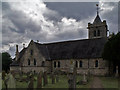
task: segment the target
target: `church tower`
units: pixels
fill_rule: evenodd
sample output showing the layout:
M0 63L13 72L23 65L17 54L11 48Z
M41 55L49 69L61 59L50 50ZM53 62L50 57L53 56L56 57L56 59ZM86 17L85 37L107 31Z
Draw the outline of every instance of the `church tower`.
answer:
M91 24L92 23L88 23L88 28L87 26L88 30L89 35L88 33L89 36L89 39L96 38L107 37L107 31L108 31L107 27L106 20L101 21L99 14L99 9L98 11L99 7L98 9L98 4L96 4L97 8L97 15L93 23Z

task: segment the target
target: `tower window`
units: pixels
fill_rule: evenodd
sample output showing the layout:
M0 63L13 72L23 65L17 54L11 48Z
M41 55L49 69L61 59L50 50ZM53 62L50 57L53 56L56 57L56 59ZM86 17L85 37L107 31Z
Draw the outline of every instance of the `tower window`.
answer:
M36 59L34 59L34 66L36 66Z
M96 38L96 30L94 30L94 35Z
M58 67L60 67L60 61L58 61Z
M28 59L28 65L30 65L30 59Z
M79 65L80 65L81 68L82 66L82 62L81 60Z
M95 67L98 67L98 60L96 60L95 63Z
M78 67L78 62L76 60L76 67Z
M98 36L100 36L100 30L98 30L97 35Z
M56 68L56 62L54 62L54 68Z

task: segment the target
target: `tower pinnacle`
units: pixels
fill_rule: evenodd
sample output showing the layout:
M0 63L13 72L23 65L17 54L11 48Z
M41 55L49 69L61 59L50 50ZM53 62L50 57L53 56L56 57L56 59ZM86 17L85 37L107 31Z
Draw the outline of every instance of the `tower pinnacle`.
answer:
M99 15L99 6L100 5L96 4L97 8L97 15Z
M92 24L90 23L88 23L89 37L89 39L96 38L107 37L107 25L105 20L103 21L101 21L101 19L99 15L99 6L100 5L96 4L97 10L97 15Z

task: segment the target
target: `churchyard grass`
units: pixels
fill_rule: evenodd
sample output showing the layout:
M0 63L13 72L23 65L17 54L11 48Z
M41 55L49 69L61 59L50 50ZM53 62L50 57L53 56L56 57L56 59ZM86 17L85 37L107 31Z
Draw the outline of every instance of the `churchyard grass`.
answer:
M87 77L88 83L85 85L76 85L78 89L79 88L90 88L91 86L92 80L93 82L93 76L88 77L90 78ZM79 80L83 80L83 76L79 75L78 77L77 75L77 83Z
M100 77L101 80L104 88L118 88L118 78L114 77Z
M2 89L2 73L0 71L0 90Z
M53 85L50 77L50 75L48 75L48 84L44 86L42 84L43 88L68 88L68 79L67 75L59 75L59 82L58 82L54 84ZM109 88L118 88L118 78L112 77L99 77L102 83L104 89L105 87L106 89ZM91 86L91 84L93 80L93 76L91 76L88 78L87 76L88 82L86 85L77 85L76 83L76 87L79 88L90 88ZM16 81L16 88L27 88L28 86L28 82L22 81L23 82ZM34 82L34 88L38 87L37 86L37 75L35 75L34 78L35 79ZM83 76L81 75L77 75L77 81L76 82L83 80ZM4 89L5 87L5 85L3 83L4 83L2 79L2 86ZM20 75L16 75L17 78L21 78L21 77ZM25 78L26 77L28 76L25 75L21 76Z
M54 84L53 85L50 77L48 74L48 83L45 87L44 85L43 88L68 88L68 79L67 75L59 75L59 82L58 82ZM27 88L28 86L28 82L22 81L23 82L16 81L16 88ZM92 77L90 77L88 84L84 85L76 85L77 88L90 88L90 83L92 79ZM34 76L35 79L34 84L34 88L38 87L37 86L37 76ZM77 75L77 81L82 80L83 76L79 75ZM5 88L4 84L2 84L2 87ZM25 75L22 77L27 77ZM19 77L19 76L20 75L16 76Z

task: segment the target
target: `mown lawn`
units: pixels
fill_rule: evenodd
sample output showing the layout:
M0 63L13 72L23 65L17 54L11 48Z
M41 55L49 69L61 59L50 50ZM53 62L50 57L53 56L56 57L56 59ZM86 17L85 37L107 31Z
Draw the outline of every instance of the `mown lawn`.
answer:
M112 77L100 77L101 80L104 88L118 88L118 78Z
M50 77L49 75L48 77L48 84L42 88L68 88L68 77L65 75L60 75L59 78L59 82L58 82L54 84L53 85ZM28 84L29 83L24 82L20 82L16 81L16 88L27 88ZM90 76L89 81L86 85L76 85L77 88L90 88L90 83L92 80L92 76L91 78ZM83 76L79 75L77 75L77 81L82 80ZM37 77L35 76L36 81L35 79L34 84L34 88L38 87L37 86ZM2 85L3 89L5 87L3 83Z

